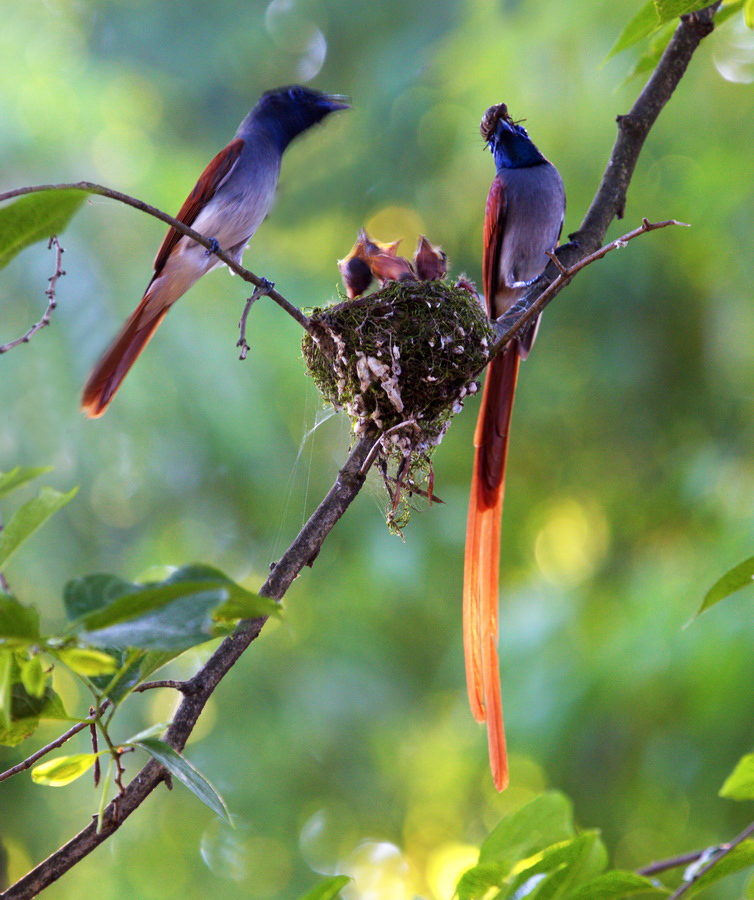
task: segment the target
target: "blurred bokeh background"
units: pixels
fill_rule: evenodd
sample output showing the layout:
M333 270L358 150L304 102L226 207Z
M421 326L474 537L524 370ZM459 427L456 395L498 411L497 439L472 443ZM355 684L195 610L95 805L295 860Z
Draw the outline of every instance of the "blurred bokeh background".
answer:
M291 898L333 871L357 875L347 898L449 898L456 875L503 813L551 785L571 795L579 824L601 827L616 864L628 868L733 836L751 817L751 808L715 797L725 776L752 745L754 597L740 594L682 630L711 582L754 550L754 311L751 294L754 47L738 16L705 41L644 149L617 234L649 219L680 218L694 227L650 234L586 270L546 313L535 352L522 369L510 457L502 552L501 659L513 786L498 796L487 769L485 734L468 712L464 685L460 608L465 520L477 400L457 420L435 456L436 490L446 503L413 517L403 542L386 532L381 487L371 483L288 594L283 622L270 624L214 696L186 753L223 793L239 824L229 833L183 788L153 796L116 836L45 894L51 898ZM576 229L602 174L619 112L626 112L642 81L625 82L632 53L600 63L638 3L390 0L369 4L332 0L183 0L30 0L4 5L0 44L0 188L83 179L99 181L173 212L263 90L299 80L353 97L353 110L306 134L286 155L276 206L245 254L246 264L302 307L335 297L338 259L350 248L359 226L412 247L420 230L447 250L453 267L479 281L483 207L494 169L477 131L483 109L504 99L563 174L568 197L565 234ZM254 589L328 488L349 446L348 423L326 414L301 364L298 327L268 301L256 304L251 317L251 354L242 365L234 348L245 286L218 269L179 302L102 420L86 421L78 411L79 391L92 365L141 295L165 229L153 219L96 196L88 201L63 237L65 269L53 326L0 360L0 467L52 464L51 485L81 488L76 500L19 554L8 575L19 598L39 604L50 627L62 620L61 593L67 578L101 570L140 580L192 561L211 562ZM0 833L15 878L86 824L98 801L85 779L65 789L38 787L25 775L1 786ZM18 336L40 315L53 259L37 244L1 272L1 342ZM123 735L169 715L173 698L160 691L131 699L122 715ZM28 746L0 752L2 769L58 733L48 722ZM64 672L56 682L70 710L81 712L87 702ZM212 648L208 645L172 667L177 675L191 673ZM714 897L739 896L723 882Z

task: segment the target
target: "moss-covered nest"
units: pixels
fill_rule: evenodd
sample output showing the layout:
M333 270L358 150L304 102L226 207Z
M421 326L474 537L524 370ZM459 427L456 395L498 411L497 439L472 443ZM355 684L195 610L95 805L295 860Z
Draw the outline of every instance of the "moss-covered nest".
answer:
M460 412L465 397L478 389L476 378L487 362L495 334L476 294L441 280L392 282L370 295L311 312L311 320L318 334L304 336L302 347L307 367L324 399L337 409L343 409L353 422L353 431L358 437L371 427L388 436L382 441L378 459L390 498L387 521L398 530L405 524L410 496L432 496L431 454L444 435L454 414ZM387 473L390 461L395 465L395 474Z

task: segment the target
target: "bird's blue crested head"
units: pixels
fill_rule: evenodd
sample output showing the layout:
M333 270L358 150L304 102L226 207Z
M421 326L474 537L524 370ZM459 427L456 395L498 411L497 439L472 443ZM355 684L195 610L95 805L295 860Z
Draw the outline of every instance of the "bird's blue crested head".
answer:
M260 99L241 127L247 124L262 125L272 133L282 151L294 138L332 113L341 110L351 108L346 98L340 95L328 94L299 85L291 85L266 92Z
M490 148L498 168L524 168L547 161L531 140L525 128L510 117L506 104L502 103L491 107L486 111L481 121L480 130L482 136Z

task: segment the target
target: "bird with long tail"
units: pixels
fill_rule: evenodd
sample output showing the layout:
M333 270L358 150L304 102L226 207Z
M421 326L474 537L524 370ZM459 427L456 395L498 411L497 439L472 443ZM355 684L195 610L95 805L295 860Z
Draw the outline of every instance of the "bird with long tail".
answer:
M534 341L538 323L533 323L529 330L512 340L489 365L474 439L475 453L467 527L464 572L463 613L464 647L468 693L472 712L477 721L487 722L490 765L496 789L503 790L508 784L508 763L503 722L497 645L498 635L498 581L502 509L510 423L520 359L525 359ZM488 196L484 224L483 287L488 315L496 320L523 297L548 264L547 253L556 249L565 214L565 192L560 174L531 141L525 129L511 118L504 103L488 108L479 129L494 158L497 170Z
M349 108L345 98L295 85L267 92L241 123L233 140L209 163L175 218L212 240L214 248L223 250L239 264L249 241L268 213L274 199L284 151L293 139L335 111ZM201 276L222 263L213 253L171 227L154 260L154 273L138 306L93 371L83 390L82 409L90 417L99 417L105 412L126 375L148 343L171 307Z

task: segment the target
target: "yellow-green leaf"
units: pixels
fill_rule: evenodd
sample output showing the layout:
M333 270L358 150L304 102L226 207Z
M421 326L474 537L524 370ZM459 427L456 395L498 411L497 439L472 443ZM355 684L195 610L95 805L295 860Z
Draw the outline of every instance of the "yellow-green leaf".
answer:
M18 509L0 534L0 572L4 569L7 563L18 548L26 540L52 515L68 503L77 492L77 487L65 494L48 487L43 487L38 496L26 503Z
M59 757L48 761L32 769L32 779L35 783L50 786L64 786L83 776L93 765L96 759L101 754L87 753Z
M55 655L68 667L79 674L89 677L112 674L117 670L117 662L113 657L103 651L87 648L64 648L56 651Z
M41 192L19 198L12 203L0 209L0 269L4 267L22 250L34 243L62 233L72 217L84 201L86 195L82 192L70 190Z
M726 780L719 792L719 796L739 801L754 800L754 754L750 754L741 758L734 770Z

